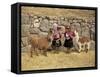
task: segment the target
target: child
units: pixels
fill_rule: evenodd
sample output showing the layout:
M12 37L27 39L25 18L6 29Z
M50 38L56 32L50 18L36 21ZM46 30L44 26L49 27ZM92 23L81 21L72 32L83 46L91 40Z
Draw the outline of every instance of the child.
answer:
M65 39L64 43L64 47L67 47L69 49L73 47L73 37L75 36L74 32L71 31L71 26L70 28L69 26L65 28L65 32L64 35Z
M56 48L61 46L61 36L60 31L60 27L57 27L57 29L58 30L54 31L53 36L52 47L55 48Z

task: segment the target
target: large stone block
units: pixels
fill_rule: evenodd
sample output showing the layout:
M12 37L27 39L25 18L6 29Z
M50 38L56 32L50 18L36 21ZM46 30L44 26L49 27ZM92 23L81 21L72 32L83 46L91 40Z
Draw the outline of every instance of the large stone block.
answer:
M31 49L31 45L27 45L27 46L21 48L21 52L29 52Z
M39 34L40 30L37 28L30 28L29 32L30 30L30 34Z
M28 37L22 37L21 40L22 47L24 47L28 45Z
M27 37L29 34L29 29L30 25L27 25L23 24L25 25L21 25L21 36L23 37Z
M39 36L47 36L49 34L46 32L39 32Z
M46 19L44 19L41 23L39 29L40 27L40 30L44 32L48 32L49 30L49 21Z

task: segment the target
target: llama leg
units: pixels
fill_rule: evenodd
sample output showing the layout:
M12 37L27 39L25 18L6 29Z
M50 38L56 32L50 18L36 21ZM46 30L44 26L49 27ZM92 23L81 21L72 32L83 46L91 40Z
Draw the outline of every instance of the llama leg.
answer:
M78 52L80 53L82 49L82 46L80 42L79 45L78 43L79 48Z
M82 51L85 51L86 47L84 46L87 44L84 43L82 47Z
M70 48L67 48L67 52L65 53L70 53Z
M47 56L47 50L43 50L43 55L46 56Z
M90 48L90 41L88 44L88 52Z
M75 40L73 40L73 44L74 48L75 51L79 51L79 42Z
M42 52L42 49L39 49L39 53L42 54L43 50Z
M30 53L30 57L33 57L33 48L31 46Z
M90 47L90 43L87 43L86 47L87 45L86 49L86 53L89 51Z
M77 52L79 47L78 43L77 42L75 45L74 43L74 47Z
M37 48L34 48L34 52L36 55L37 57L39 53L38 54L39 50L38 52Z

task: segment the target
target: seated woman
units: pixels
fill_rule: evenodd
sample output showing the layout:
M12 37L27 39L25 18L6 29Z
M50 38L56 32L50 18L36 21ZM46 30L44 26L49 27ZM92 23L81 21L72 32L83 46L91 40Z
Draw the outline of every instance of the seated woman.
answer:
M61 37L60 30L60 26L59 28L58 26L56 31L54 31L53 36L52 47L55 49L61 46Z
M67 26L66 28L65 26L65 30L64 37L65 37L64 46L65 47L69 49L73 47L73 37L75 36L74 32L71 31L71 27Z

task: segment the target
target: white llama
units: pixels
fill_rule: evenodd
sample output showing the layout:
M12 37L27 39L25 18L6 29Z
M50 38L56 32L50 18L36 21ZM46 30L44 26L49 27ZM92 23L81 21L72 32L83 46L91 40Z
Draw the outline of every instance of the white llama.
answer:
M90 47L90 39L89 38L84 36L80 37L77 30L75 30L74 33L75 33L75 37L73 39L73 43L76 50L78 50L78 52L85 51L86 51L86 53L89 51Z

